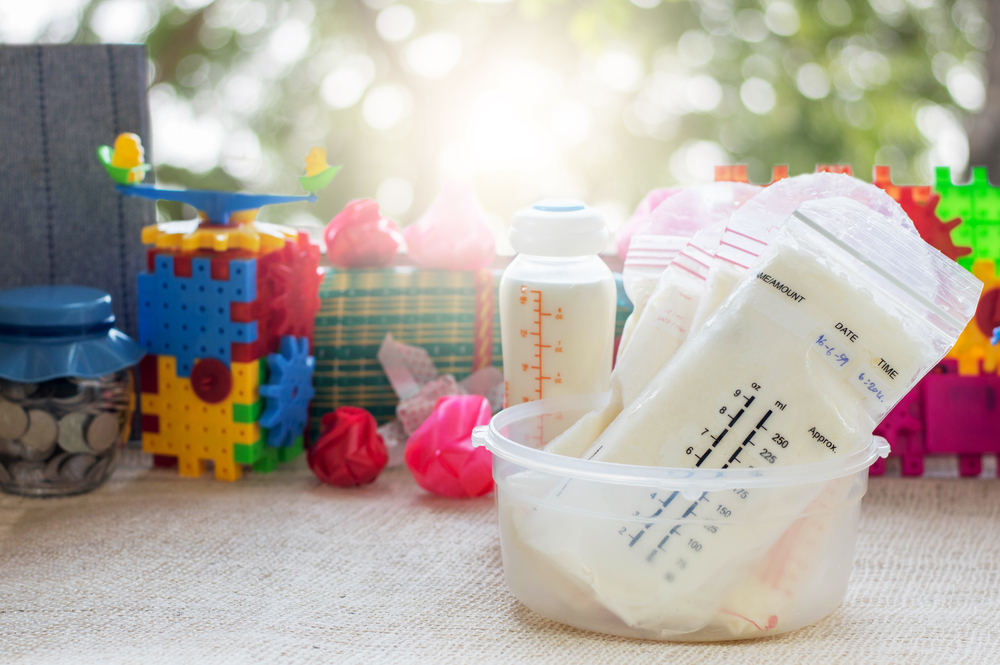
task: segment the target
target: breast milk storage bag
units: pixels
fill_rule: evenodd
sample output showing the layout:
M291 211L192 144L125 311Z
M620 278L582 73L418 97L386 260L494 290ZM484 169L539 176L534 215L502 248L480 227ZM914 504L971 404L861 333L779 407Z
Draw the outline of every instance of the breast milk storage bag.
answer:
M848 491L836 482L803 484L795 476L809 476L809 464L843 457L860 447L883 416L951 347L974 312L982 284L947 257L862 204L846 199L827 199L803 203L738 283L725 301L597 439L584 458L624 464L722 470L721 475L745 474L747 486L694 494L662 488L611 485L577 479L553 484L546 500L512 519L518 539L568 591L566 602L589 602L651 636L677 636L715 627L739 638L750 624L778 629L803 589L794 585L782 593L752 593L763 588L761 573L781 557L821 582L808 593L822 593L823 571L808 571L816 550L788 528L824 502ZM754 470L789 466L787 486L754 487Z
M698 232L676 256L660 277L635 326L627 347L620 353L610 379L610 399L607 405L584 416L558 437L548 442L545 451L572 457L579 457L589 448L608 425L635 397L664 364L668 362L688 337L690 325L704 288L706 278L726 222L720 222Z

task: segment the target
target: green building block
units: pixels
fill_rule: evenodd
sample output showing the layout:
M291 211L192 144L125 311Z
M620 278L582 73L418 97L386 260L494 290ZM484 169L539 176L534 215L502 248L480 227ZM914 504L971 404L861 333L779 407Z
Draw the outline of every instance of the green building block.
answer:
M279 448L277 450L279 462L285 463L301 455L304 449L304 440L302 436L298 436L291 446Z
M250 405L238 404L233 404L233 420L237 423L254 423L259 419L262 409L262 400L258 399L256 402Z
M970 186L973 188L972 209L972 217L978 222L996 223L1000 221L1000 189L989 184L987 168L981 166L972 168L972 182Z
M950 232L953 244L972 248L972 254L957 259L959 264L970 270L974 261L981 259L1000 260L1000 188L990 185L986 167L973 167L972 172L972 181L964 185L957 185L953 182L950 167L936 167L934 191L941 196L936 211L939 220L948 221L957 217L961 219L961 223Z
M263 457L255 462L252 467L254 472L261 473L269 473L274 471L277 467L278 462L276 453L272 452L274 449L267 449L265 452Z
M963 186L955 185L952 180L950 167L937 167L935 171L935 181L934 190L941 198L936 210L937 216L943 220L949 220L958 217L965 221L971 217L972 208L971 193Z
M253 471L260 473L266 473L273 472L277 467L279 463L285 463L294 459L303 453L304 449L304 437L298 436L291 446L275 448L263 444L259 455L253 463ZM261 439L266 442L266 433Z
M254 464L262 457L265 447L263 437L253 444L235 444L233 448L234 457L234 461L241 464Z
M1000 257L1000 224L993 222L984 223L980 222L973 226L973 240L970 246L974 247L972 256L979 258L995 258Z

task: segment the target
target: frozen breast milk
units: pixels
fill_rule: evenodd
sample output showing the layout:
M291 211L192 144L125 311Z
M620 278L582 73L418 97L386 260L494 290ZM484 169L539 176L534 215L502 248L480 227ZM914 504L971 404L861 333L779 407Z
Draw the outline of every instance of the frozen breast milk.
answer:
M598 489L596 483L573 480L553 489L550 506L572 506L574 511L537 509L515 524L519 537L566 577L592 590L595 600L629 625L661 631L663 635L684 634L725 623L734 605L768 617L768 607L755 607L754 580L770 563L766 556L823 493L823 486L803 485L765 489L752 487L752 468L806 464L849 454L891 408L953 345L975 310L982 283L918 238L855 201L839 198L807 202L798 209L720 307L597 438L585 457L600 461L654 466L750 470L747 489L689 495L646 488ZM593 517L609 513L650 517L645 528ZM685 518L714 521L711 526L686 526ZM743 520L764 515L772 519L745 527ZM792 547L801 548L804 542L791 538Z
M662 274L655 289L644 307L626 348L620 354L610 379L611 399L606 407L586 415L561 435L548 443L546 451L577 458L588 449L605 428L636 395L687 339L689 327L703 290L706 277L725 224L721 222L698 233L678 255Z

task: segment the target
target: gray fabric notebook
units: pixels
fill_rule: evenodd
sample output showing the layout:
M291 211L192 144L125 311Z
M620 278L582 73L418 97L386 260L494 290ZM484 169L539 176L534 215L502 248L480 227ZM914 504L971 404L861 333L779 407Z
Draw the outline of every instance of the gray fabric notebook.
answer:
M140 45L55 45L51 46L0 46L0 288L44 284L76 284L101 288L112 295L118 328L135 338L137 334L136 275L145 268L145 253L139 237L142 227L156 222L154 202L120 197L96 156L97 146L112 143L119 132L132 131L140 136L146 149L146 162L152 162L145 47Z

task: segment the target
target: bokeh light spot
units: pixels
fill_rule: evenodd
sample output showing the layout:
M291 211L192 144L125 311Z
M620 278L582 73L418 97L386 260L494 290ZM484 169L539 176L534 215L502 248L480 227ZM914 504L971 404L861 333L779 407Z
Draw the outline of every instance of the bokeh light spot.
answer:
M406 213L412 205L414 192L412 184L405 178L395 176L384 179L377 189L376 198L382 211L390 215L401 215Z
M376 21L376 28L380 36L385 40L391 42L401 41L409 37L414 31L416 24L416 16L413 10L406 5L398 4L393 4L382 10L378 15Z
M375 77L375 64L369 56L359 53L353 53L342 58L338 67L324 77L320 87L320 92L324 102L334 109L343 109L351 107L359 101Z
M825 97L829 94L831 85L830 80L824 68L815 63L808 63L800 67L796 75L796 84L799 90L805 97L815 100L821 99Z
M740 89L740 97L745 107L753 113L760 115L766 114L774 108L776 101L776 93L771 83L760 78L753 77L745 81Z
M439 79L449 73L459 62L462 52L462 44L460 38L452 33L444 32L438 32L416 39L407 46L404 52L404 58L407 65L414 73L429 79Z
M379 130L386 130L395 126L410 113L412 102L412 97L409 91L403 86L392 84L386 84L373 87L367 94L364 101L362 111L365 121L373 128Z

